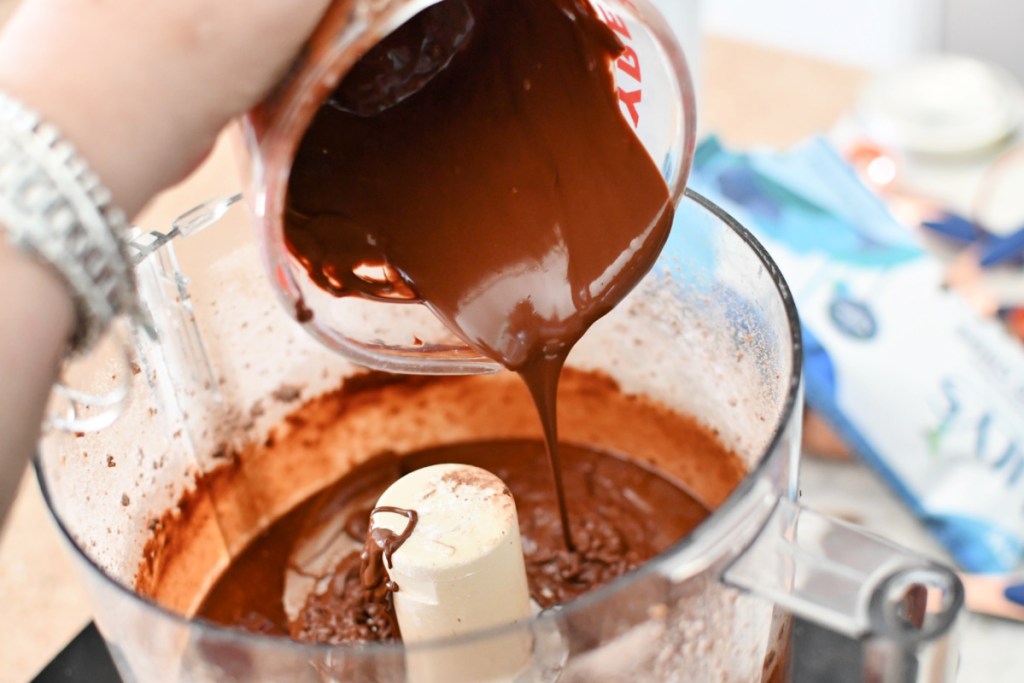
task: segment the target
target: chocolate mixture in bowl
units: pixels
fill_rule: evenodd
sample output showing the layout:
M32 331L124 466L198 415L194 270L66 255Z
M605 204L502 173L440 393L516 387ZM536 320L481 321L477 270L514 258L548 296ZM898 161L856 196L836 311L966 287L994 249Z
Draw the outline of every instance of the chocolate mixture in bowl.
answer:
M741 461L693 419L673 412L655 402L623 394L614 383L600 375L567 368L559 395L560 419L567 441L562 443L565 490L578 553L567 552L562 544L560 519L545 465L545 453L529 397L512 375L453 378L399 378L340 391L308 402L293 415L295 426L284 438L257 445L237 455L242 468L255 464L277 467L274 478L285 476L310 455L301 446L315 436L317 450L333 451L352 439L352 426L373 433L392 425L397 452L366 454L344 477L302 503L250 543L206 596L198 615L217 622L312 642L343 642L392 639L399 634L386 603L369 598L360 579L360 554L372 507L383 490L406 471L441 462L463 462L489 469L506 482L516 500L531 597L543 607L566 602L623 574L670 547L703 520L731 491L746 471ZM179 533L171 523L164 533Z

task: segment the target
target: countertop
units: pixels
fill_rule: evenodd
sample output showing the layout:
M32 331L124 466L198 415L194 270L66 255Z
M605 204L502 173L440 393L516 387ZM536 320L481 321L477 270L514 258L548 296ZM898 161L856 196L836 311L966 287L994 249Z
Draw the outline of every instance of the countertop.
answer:
M711 36L706 42L702 60L701 131L718 133L727 143L743 146L758 145L785 146L831 126L848 109L868 75L860 71ZM46 511L33 475L27 472L0 543L0 669L4 681L28 681L89 621L89 607L70 555ZM856 463L806 459L802 481L803 501L826 512L852 518L896 540L943 559L944 553L872 474ZM1024 626L975 617L965 630L961 681L991 683L1016 680L1024 669L1024 649L1012 645L1024 636ZM136 221L146 229L165 229L176 215L212 196L237 191L238 183L230 148L222 143L203 167L182 184L159 196ZM0 16L6 14L0 1Z

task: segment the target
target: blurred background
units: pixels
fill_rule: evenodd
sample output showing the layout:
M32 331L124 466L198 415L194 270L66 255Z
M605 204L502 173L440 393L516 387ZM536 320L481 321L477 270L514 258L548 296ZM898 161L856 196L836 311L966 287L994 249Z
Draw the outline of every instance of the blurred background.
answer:
M893 67L926 53L938 51L959 53L1004 65L1019 78L1024 78L1024 50L1019 49L1019 28L1024 25L1024 4L1010 0L835 0L813 3L793 0L696 0L704 14L703 27L707 31L871 70ZM695 0L666 0L683 3Z

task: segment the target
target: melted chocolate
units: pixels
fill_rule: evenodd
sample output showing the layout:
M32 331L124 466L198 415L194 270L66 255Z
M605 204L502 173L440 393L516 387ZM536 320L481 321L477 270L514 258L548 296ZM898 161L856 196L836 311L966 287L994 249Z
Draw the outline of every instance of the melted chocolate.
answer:
M283 591L282 580L294 548L304 541L302 520L311 521L323 510L349 510L357 487L372 481L377 494L404 473L433 464L462 461L495 472L507 484L516 500L531 597L543 607L564 603L631 570L665 550L688 533L709 514L708 508L663 475L608 451L562 443L570 515L578 551L570 553L562 548L561 521L544 472L545 447L537 440L506 440L457 444L424 450L403 456L380 455L287 515L254 541L219 580L206 599L199 615L245 629L261 623L263 632L287 633L303 641L336 643L397 638L399 634L391 612L386 577L382 565L412 531L412 511L388 509L411 517L403 534L371 530L364 545L374 556L351 552L332 570L327 591L311 594L298 617L289 624L280 606L281 598L258 591L237 591L240 580L259 581L260 572L268 573L263 582ZM345 521L344 529L366 534L367 509L354 509ZM363 581L359 581L360 565L364 566Z
M139 593L177 612L194 615L213 578L222 572L226 549L235 557L269 522L285 518L304 497L343 477L350 491L313 508L291 535L308 534L307 528L347 519L350 538L365 538L370 513L387 484L402 475L394 454L411 453L458 441L531 440L539 444L543 438L535 407L523 383L513 373L441 378L369 373L346 378L339 389L308 399L266 437L230 453L221 467L202 475L193 489L149 525L152 532L140 559L134 583ZM566 367L559 383L558 414L561 439L569 443L586 444L603 451L627 454L634 461L680 483L711 510L723 502L747 472L742 459L722 446L716 431L705 428L694 417L680 414L644 396L625 393L608 376ZM267 570L237 584L238 592L267 587L267 600L278 600L280 572L267 566ZM540 495L555 505L543 460L534 464ZM634 351L645 353L642 341Z
M319 286L332 293L378 299L423 301L470 343L515 371L542 357L561 356L594 320L612 308L650 267L668 233L672 212L668 189L660 173L620 112L611 66L622 49L614 33L596 18L588 3L575 0L447 0L427 10L384 39L362 59L318 113L300 144L290 177L285 235L289 248Z
M353 295L373 300L422 302L469 344L522 376L529 386L543 423L566 549L575 548L558 454L555 400L561 368L571 348L591 324L618 303L651 267L667 236L674 214L664 179L620 111L611 65L624 49L613 31L599 20L587 0L447 0L428 9L388 36L363 57L317 114L300 145L290 179L285 220L286 244L319 287L338 296Z

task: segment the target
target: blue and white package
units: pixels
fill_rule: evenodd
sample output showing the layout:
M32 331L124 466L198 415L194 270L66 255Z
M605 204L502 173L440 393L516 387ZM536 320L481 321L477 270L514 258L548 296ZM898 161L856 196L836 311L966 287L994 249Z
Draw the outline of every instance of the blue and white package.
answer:
M973 572L1004 572L1019 567L1024 553L1024 347L994 321L981 318L958 293L943 288L944 265L916 243L910 230L896 222L881 201L865 187L826 141L816 138L788 152L732 153L711 137L697 149L690 186L722 206L758 237L777 261L794 294L801 318L805 344L804 374L807 400L891 485L946 546L963 569Z

